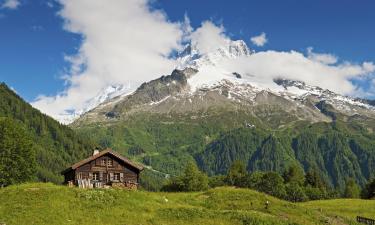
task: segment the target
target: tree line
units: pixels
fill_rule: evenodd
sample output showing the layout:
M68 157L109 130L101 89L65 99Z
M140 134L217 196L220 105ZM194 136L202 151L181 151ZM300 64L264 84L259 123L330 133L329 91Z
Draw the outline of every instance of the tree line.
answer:
M375 198L375 179L370 179L362 190L353 178L347 178L344 189L340 190L331 188L321 177L317 169L312 169L305 173L301 167L297 165L292 165L281 174L272 171L266 172L262 172L258 171L250 173L246 170L245 164L241 161L234 161L226 175L214 176L209 177L199 169L194 162L188 162L183 174L172 178L163 186L162 191L173 192L185 192L202 191L221 186L233 186L241 188L250 188L270 195L275 197L293 202L299 202L313 200L336 198L361 198L370 199Z
M96 145L89 137L84 138L67 126L61 124L50 117L42 113L27 103L3 83L0 83L0 169L0 185L4 186L25 181L38 181L59 183L63 180L60 172L69 165L78 160L86 157Z

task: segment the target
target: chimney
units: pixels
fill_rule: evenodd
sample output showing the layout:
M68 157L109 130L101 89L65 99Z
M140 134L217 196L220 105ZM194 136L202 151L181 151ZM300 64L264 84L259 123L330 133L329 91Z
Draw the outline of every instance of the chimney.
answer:
M99 154L99 150L97 149L95 149L93 153L93 156Z

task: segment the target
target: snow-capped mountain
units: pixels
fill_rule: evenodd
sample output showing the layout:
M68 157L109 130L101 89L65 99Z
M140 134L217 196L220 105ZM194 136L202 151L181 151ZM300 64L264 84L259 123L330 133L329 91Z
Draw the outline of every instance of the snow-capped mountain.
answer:
M247 46L245 42L241 40L234 41L230 40L227 40L225 45L219 47L215 50L211 52L204 54L200 53L199 49L197 47L190 44L186 45L183 51L179 53L176 62L176 69L183 69L189 67L197 69L203 66L217 66L222 60L229 59L233 59L241 57L245 57L249 56L253 53Z
M226 43L226 45L220 46L214 51L207 54L201 54L196 46L192 46L191 44L187 44L184 49L184 50L179 53L176 59L176 69L183 69L189 67L197 69L206 66L215 66L223 60L249 56L252 52L247 46L245 42L241 40L234 41L228 40ZM139 84L125 85L119 84L111 85L99 91L97 95L93 98L87 101L84 107L78 110L69 111L67 112L59 118L58 117L59 121L65 124L69 124L71 123L85 113L105 102L116 97L125 95L130 93L136 89Z
M143 84L131 94L123 94L129 93L129 89L122 86L113 86L104 90L96 97L89 101L86 108L76 113L74 118L83 114L76 124L91 121L100 122L119 120L132 114L142 112L167 114L172 113L194 113L216 108L238 108L245 109L261 119L266 108L269 118L281 113L293 117L293 120L307 120L312 122L333 120L332 113L327 113L326 105L332 106L332 111L348 116L361 115L367 117L375 118L375 108L364 101L340 95L328 90L306 84L300 81L284 79L283 78L267 80L252 74L242 73L230 67L225 66L228 61L251 57L253 52L247 47L245 42L240 41L229 41L224 45L209 53L202 54L196 46L189 45L179 54L176 60L176 69L169 75Z
M124 96L127 94L131 93L135 88L130 85L116 84L118 85L111 85L99 91L99 92L95 97L91 99L86 102L84 108L78 110L74 110L67 112L59 118L60 122L64 124L69 124L71 123L78 118L83 114L87 112L101 104L116 97L120 96Z

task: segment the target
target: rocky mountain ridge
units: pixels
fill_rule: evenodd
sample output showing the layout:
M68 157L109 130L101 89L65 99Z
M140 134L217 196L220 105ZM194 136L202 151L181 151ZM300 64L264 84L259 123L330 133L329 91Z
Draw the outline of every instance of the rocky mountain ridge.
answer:
M112 92L105 92L94 99L90 107L80 112L81 116L74 124L102 122L112 122L137 112L167 113L191 113L205 111L213 107L232 107L248 111L256 116L261 107L273 111L281 110L286 113L291 114L299 120L307 120L313 122L332 120L332 117L322 112L318 106L324 104L331 105L336 112L350 117L356 115L365 117L375 118L375 107L364 100L343 96L327 90L298 81L279 78L273 80L274 86L266 87L253 82L251 76L241 74L236 71L230 71L220 68L220 62L224 60L251 56L252 52L243 41L229 41L226 46L221 46L215 51L202 55L195 46L187 45L185 49L178 55L176 68L170 75L162 76L158 79L144 83L132 93L125 93L123 87L111 87ZM93 107L96 103L98 107Z

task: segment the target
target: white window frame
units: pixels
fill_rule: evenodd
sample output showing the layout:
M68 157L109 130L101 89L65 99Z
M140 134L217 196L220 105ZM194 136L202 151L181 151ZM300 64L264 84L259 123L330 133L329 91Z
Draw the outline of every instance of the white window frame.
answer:
M94 182L95 181L99 181L100 177L100 176L99 172L93 172L92 177Z

